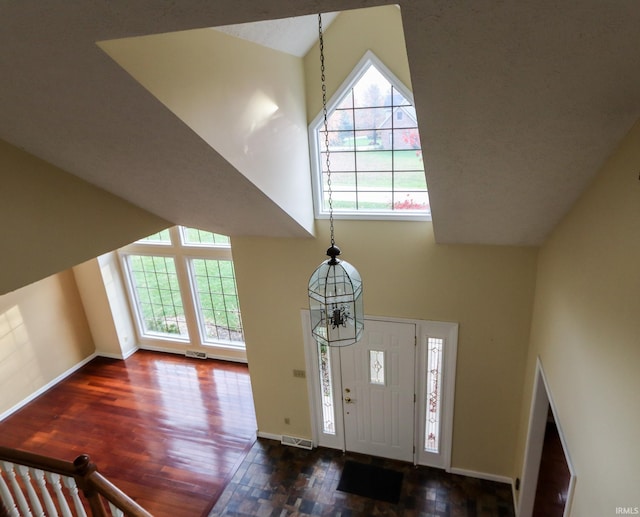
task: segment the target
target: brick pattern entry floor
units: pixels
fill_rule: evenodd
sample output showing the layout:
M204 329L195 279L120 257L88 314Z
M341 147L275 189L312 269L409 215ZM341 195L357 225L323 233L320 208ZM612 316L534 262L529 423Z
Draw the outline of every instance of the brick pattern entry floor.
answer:
M450 474L437 469L418 467L405 463L320 448L310 451L281 445L278 441L258 439L221 495L209 516L304 516L309 515L347 517L351 516L456 517L514 517L512 494L510 485ZM345 461L350 459L362 463L369 463L403 472L403 483L400 501L396 505L338 491L337 487Z

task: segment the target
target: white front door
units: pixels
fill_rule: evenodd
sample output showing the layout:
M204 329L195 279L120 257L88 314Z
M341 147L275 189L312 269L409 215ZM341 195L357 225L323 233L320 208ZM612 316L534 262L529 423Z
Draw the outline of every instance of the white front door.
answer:
M330 347L319 345L312 338L308 310L302 310L302 319L305 337L311 409L314 420L313 441L315 445L398 459L424 465L446 469L450 468L458 324L432 321L365 318L364 337L359 343L344 347Z
M413 461L414 447L414 382L416 325L408 323L389 322L367 320L362 340L353 345L340 348L345 449L354 452L406 461Z

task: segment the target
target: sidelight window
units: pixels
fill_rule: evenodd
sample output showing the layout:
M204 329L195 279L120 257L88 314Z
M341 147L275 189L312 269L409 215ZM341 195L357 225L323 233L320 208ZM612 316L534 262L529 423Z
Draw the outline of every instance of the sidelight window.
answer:
M425 433L424 440L426 452L439 454L440 442L441 417L442 377L442 370L443 338L427 338L427 373L426 385L427 389L426 398L426 406Z

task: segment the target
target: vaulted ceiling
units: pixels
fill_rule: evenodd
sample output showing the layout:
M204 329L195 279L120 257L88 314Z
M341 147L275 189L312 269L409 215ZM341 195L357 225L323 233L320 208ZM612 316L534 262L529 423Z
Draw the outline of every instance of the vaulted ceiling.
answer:
M559 2L546 0L456 2L423 0L399 0L416 107L418 114L436 237L439 242L538 245L574 202L640 114L640 4L636 0ZM120 38L279 19L278 25L225 29L233 34L294 53L304 51L315 38L316 26L283 19L318 13L384 5L383 1L347 0L235 0L162 2L152 1L25 0L0 4L0 63L0 138L174 223L207 227L234 235L308 236L307 229L114 63L95 43Z

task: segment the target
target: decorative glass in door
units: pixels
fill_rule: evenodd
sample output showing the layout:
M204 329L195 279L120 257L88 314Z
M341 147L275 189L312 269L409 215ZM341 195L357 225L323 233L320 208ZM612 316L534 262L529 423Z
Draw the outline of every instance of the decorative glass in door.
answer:
M442 357L444 340L441 338L428 338L427 345L427 383L425 435L425 451L433 453L439 453L440 445L441 411L442 371Z
M322 431L327 434L335 435L336 431L335 422L335 412L333 392L330 353L329 346L318 343L320 386L322 413Z

